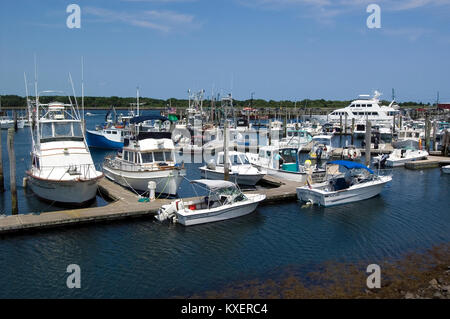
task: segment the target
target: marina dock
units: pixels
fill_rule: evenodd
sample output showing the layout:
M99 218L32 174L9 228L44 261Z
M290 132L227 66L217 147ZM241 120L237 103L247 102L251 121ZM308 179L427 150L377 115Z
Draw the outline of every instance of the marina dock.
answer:
M0 234L57 227L125 219L129 218L150 217L156 214L158 210L162 205L168 204L174 199L159 199L149 202L139 202L138 195L104 178L99 183L99 192L103 197L107 197L114 202L102 207L83 208L49 212L45 212L38 214L22 214L0 217ZM295 182L285 181L280 181L271 177L266 177L265 183L272 186L272 188L265 188L243 193L254 193L265 194L267 197L263 204L273 203L279 201L296 200L296 187L299 186ZM194 198L185 198L186 202Z
M436 168L447 165L450 165L450 157L436 156L429 155L425 160L412 161L412 162L405 163L405 168L413 170L419 170L429 168Z

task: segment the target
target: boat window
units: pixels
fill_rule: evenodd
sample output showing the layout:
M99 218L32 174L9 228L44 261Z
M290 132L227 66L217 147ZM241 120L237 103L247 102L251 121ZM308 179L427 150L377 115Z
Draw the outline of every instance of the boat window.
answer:
M55 137L65 137L72 136L71 124L69 123L54 123L55 133Z
M78 137L82 137L83 135L81 123L77 122L76 123L72 123L73 129L73 136Z
M297 159L297 150L293 149L285 149L280 152L282 157L284 161L284 163L296 163Z
M41 126L41 138L48 138L53 137L52 124L53 123L42 123Z
M134 157L135 153L133 152L129 152L129 160L130 162L134 162L134 158L135 156Z
M112 131L112 134L117 135L117 131Z
M372 104L367 104L367 107L372 107Z
M223 165L224 163L223 158L223 154L220 154L218 157L218 163L219 165Z
M155 162L164 162L164 156L163 152L154 152L154 158Z
M142 161L142 163L152 163L153 161L153 153L149 152L147 153L141 153Z
M136 153L135 158L135 163L140 164L141 162L141 157L140 159L139 153Z
M356 104L356 107L360 107L361 105L360 104Z
M250 164L248 159L246 155L242 154L239 155L241 156L239 156L242 163L245 164Z
M237 155L233 155L229 156L229 158L232 166L233 165L240 165L241 163Z
M165 153L165 161L173 161L172 153L171 151L167 151L163 153Z
M351 104L350 107L355 107L355 105L353 104Z
M128 151L124 151L123 153L123 157L125 161L128 161L128 157L129 159L128 154L129 152Z

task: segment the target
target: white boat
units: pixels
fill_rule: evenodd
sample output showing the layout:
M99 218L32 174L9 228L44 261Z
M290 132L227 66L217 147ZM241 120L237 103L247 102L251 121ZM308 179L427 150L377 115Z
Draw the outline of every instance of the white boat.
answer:
M405 163L418 160L426 159L428 155L429 155L427 151L422 150L404 149L394 149L394 151L387 157L385 165L388 167L395 167L404 166ZM377 156L374 160L379 158Z
M309 154L310 159L324 159L326 160L332 157L333 149L331 145L332 136L330 135L318 135L313 137L312 141L313 145Z
M450 165L447 165L442 167L442 172L448 174L450 174Z
M329 164L337 164L349 170L344 174L339 174L330 178L326 183L300 187L296 188L298 200L326 207L350 203L367 199L378 195L381 191L385 184L392 180L392 176L378 176L369 168L361 164L353 162L340 160L328 163Z
M311 142L312 138L313 139L312 135L305 130L302 129L288 128L286 132L287 136L278 141L278 145L282 147L294 147L299 148L304 146ZM273 141L274 142L277 140Z
M312 182L322 182L326 175L326 171L315 166L309 167L300 164L299 155L300 150L296 148L286 147L280 147L272 145L270 146L266 146L260 147L258 154L248 153L247 154L250 163L257 167L266 171L267 175L300 183L301 184L306 184L308 174L312 174Z
M37 96L36 101L36 125L34 131L32 128L32 150L31 154L32 162L31 168L27 172L27 185L38 197L51 202L73 205L83 205L96 197L98 179L104 177L102 173L96 170L83 134L82 125L78 110L71 104L65 104L58 102L47 104L40 104Z
M257 208L258 204L264 200L266 196L262 194L243 194L235 184L227 181L211 180L196 180L191 182L209 190L209 195L192 200L186 201L182 199L175 200L171 204L162 206L156 217L160 222L168 219L186 226L196 225L201 224L226 220L243 216L251 213Z
M359 95L358 99L351 102L351 104L344 108L338 109L330 113L328 116L329 121L336 123L343 121L347 116L347 123L351 123L354 118L356 123L360 122L360 123L364 122L368 119L373 125L382 125L388 127L392 126L394 116L399 113L397 105L395 105L395 101L392 101L389 106L380 105L379 98L382 94L375 90L374 96L370 98L370 95Z
M250 163L246 154L240 152L230 151L228 154L229 176L229 180L239 185L255 186L266 174L265 170L255 167ZM206 165L199 168L203 178L217 180L224 180L224 152L219 152L216 157L216 159Z
M104 174L109 179L123 186L134 190L137 192L146 192L149 187L149 182L156 182L156 188L155 192L159 194L176 195L179 187L186 173L184 166L177 164L176 159L175 148L169 132L142 132L137 134L133 137L125 138L123 149L114 157L106 157L103 167ZM136 121L140 121L137 117Z
M403 129L398 130L396 140L392 141L392 145L393 147L398 149L407 148L418 148L419 146L419 142L422 131L407 127L401 128Z

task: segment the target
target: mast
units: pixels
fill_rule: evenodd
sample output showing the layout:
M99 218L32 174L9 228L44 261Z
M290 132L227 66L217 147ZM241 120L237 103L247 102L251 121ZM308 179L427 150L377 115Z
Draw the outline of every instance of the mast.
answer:
M38 87L37 80L37 69L36 54L34 55L35 69L35 101L36 111L35 115L36 119L36 137L38 146L40 144L40 140L39 123L40 118L39 101L38 92L37 85Z
M82 86L82 121L84 127L84 112L85 114L84 109L84 59L82 55L81 60L81 68Z
M137 112L136 116L139 116L140 115L140 111L139 96L139 85L137 88Z
M26 92L26 100L27 104L28 118L30 130L32 141L32 150L36 149L35 148L35 142L33 132L33 127L32 120L33 122L32 115L32 106L29 99L28 86L26 74L24 71L25 90Z

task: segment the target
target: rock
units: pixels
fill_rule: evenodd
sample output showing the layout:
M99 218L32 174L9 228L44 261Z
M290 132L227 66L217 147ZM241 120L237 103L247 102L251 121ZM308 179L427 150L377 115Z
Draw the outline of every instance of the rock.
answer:
M433 279L429 281L430 286L434 287L433 288L438 286L438 281L435 279Z
M443 297L441 293L439 292L437 292L433 294L433 299L439 299Z
M405 299L414 299L415 297L413 293L409 292L407 292L405 296Z
M443 278L441 277L440 276L437 280L438 283L442 285L443 284L445 284L445 282Z
M443 286L441 289L443 292L448 293L450 292L450 285L446 285L448 286Z

